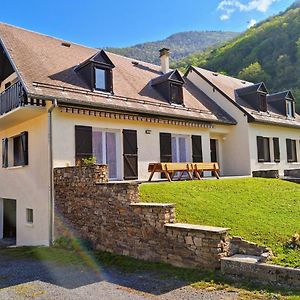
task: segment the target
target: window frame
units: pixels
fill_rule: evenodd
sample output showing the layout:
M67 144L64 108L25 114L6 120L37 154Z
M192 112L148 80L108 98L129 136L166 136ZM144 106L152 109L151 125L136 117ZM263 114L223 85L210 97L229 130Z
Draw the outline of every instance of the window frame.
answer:
M94 66L93 70L94 76L94 89L97 91L101 91L108 92L108 72L107 68L105 68L98 66ZM96 74L97 70L101 70L104 71L104 83L105 87L104 89L100 88L97 87L97 78Z
M286 144L287 158L287 162L290 163L294 163L298 162L297 147L297 140L293 139L286 139Z
M93 156L95 156L97 160L98 159L95 152L95 147L93 134L97 132L101 132L101 152L102 156L101 159L102 163L97 161L97 164L108 164L107 145L107 133L111 133L115 134L116 158L116 177L109 177L110 180L119 180L121 177L121 149L121 135L120 130L108 129L104 128L92 127L92 146Z
M295 110L294 101L290 100L286 100L286 116L289 118L295 118ZM290 107L290 112L289 110Z
M257 136L257 158L259 163L270 163L271 161L270 137ZM259 149L260 146L262 146L262 149ZM267 149L265 149L265 147L267 144ZM261 153L262 155L262 156L260 155Z
M263 93L259 93L258 95L259 99L259 107L260 111L265 112L269 111L268 110L267 97L267 95Z
M170 102L173 104L179 105L183 105L183 88L182 84L177 83L173 82L170 82ZM176 88L178 89L177 97L178 95L178 97L177 101L173 100L172 95L173 97L173 89Z
M30 225L33 225L34 223L34 213L32 208L26 208L26 223Z

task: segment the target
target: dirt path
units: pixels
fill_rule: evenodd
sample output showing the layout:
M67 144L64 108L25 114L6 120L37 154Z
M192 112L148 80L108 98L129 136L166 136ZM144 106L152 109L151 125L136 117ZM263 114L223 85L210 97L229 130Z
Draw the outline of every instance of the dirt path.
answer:
M70 299L75 300L79 299L124 300L168 299L177 300L196 300L207 299L211 300L228 299L238 299L237 293L222 292L211 292L195 289L187 285L186 283L175 278L162 278L159 274L150 272L124 273L114 268L103 268L97 272L90 270L83 269L78 266L64 266L48 262L42 262L34 260L16 260L0 257L0 299Z

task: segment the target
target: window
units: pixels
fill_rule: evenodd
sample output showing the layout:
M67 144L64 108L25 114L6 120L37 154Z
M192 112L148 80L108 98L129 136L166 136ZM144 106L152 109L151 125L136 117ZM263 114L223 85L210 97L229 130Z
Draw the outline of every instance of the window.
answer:
M96 158L98 164L108 164L109 168L109 179L118 179L117 154L117 134L116 132L94 129L93 130L92 136L93 142L93 154Z
M268 137L264 137L258 136L257 139L257 146L258 162L269 162L271 161L270 156L270 142Z
M30 224L33 224L33 209L31 209L27 208L26 211L26 222Z
M275 138L274 136L273 140L273 144L274 158L274 162L279 163L280 161L280 151L279 138Z
M286 139L287 155L287 161L290 162L297 162L297 155L296 140L288 139Z
M176 136L172 136L172 162L186 162L188 161L187 156L187 136L183 136L177 135L179 136L174 135Z
M182 85L176 84L171 83L170 86L171 92L170 90L171 96L171 102L177 104L182 105L183 101L183 90Z
M292 118L294 118L294 103L291 101L287 100L286 103L286 113L287 117Z
M4 138L2 141L2 167L5 168L15 166L23 166L28 165L28 132L22 132L20 135L8 138Z
M96 68L95 69L95 89L100 90L106 90L106 71L104 69Z
M267 98L266 94L259 94L259 99L260 111L266 112L267 110Z

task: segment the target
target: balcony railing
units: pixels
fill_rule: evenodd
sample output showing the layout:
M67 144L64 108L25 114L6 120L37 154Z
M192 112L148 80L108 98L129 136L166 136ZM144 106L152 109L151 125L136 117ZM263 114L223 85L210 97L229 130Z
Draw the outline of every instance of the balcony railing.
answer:
M8 88L0 94L0 115L2 115L18 107L28 104L28 99L25 91L21 83L22 82L17 82Z

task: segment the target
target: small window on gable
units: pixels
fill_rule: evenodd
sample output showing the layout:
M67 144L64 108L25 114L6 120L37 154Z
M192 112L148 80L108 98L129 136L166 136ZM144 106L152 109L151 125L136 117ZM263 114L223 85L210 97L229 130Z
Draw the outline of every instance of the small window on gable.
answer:
M292 118L294 118L294 105L293 101L287 100L286 101L286 113L287 117Z
M268 108L267 107L267 98L266 94L259 94L259 101L260 111L267 112Z
M27 208L26 211L26 222L29 224L33 224L33 209Z
M180 105L184 104L183 103L183 89L182 85L171 83L170 86L170 91L171 95L170 99L172 103Z

